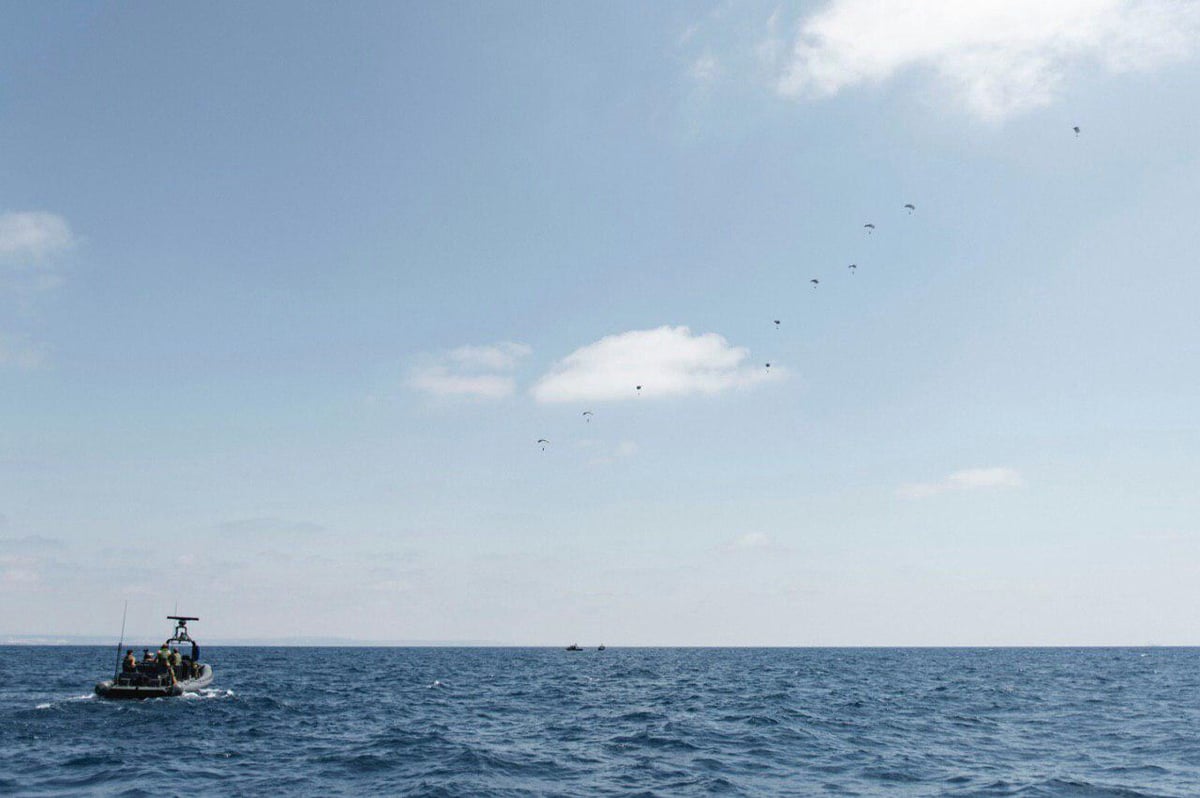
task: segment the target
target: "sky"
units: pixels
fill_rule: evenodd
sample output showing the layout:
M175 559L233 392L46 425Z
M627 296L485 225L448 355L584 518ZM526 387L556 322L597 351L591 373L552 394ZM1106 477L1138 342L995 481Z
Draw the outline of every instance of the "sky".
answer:
M492 3L11 3L0 9L0 638L117 634L126 601L131 635L162 637L172 610L198 616L197 639L327 638L544 645L1000 645L1200 644L1193 610L1200 601L1200 272L1199 5L1171 0L826 1L813 3Z

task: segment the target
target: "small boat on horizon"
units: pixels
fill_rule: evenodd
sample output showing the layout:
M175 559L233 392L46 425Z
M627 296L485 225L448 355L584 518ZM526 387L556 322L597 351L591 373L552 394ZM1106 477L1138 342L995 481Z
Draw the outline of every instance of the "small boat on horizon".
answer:
M95 692L100 698L117 699L142 699L177 696L197 692L211 684L214 675L211 665L199 662L199 645L188 634L187 621L199 621L198 617L182 616L167 616L177 623L172 634L162 645L157 656L151 656L149 649L144 649L144 657L139 661L130 649L118 665L113 678L95 684ZM191 647L190 655L181 655L171 644L189 643Z
M564 650L571 651L580 651L584 650L576 643L573 643Z
M606 646L604 644L600 644L597 650L602 651L606 650Z

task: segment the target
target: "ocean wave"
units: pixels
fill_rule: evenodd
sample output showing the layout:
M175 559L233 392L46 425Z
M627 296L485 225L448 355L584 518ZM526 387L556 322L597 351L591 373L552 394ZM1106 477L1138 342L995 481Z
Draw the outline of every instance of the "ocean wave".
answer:
M1156 650L1152 670L1135 651L1106 655L1070 650L623 650L603 659L570 658L556 651L484 649L372 650L368 658L333 650L214 649L217 683L181 701L108 702L80 692L90 680L41 679L48 653L10 649L0 652L0 793L115 793L131 788L170 795L191 783L198 794L317 793L325 795L675 795L809 793L1014 796L1189 796L1200 782L1200 758L1192 744L1200 697L1200 650ZM91 649L54 649L55 667L68 674L112 667ZM434 676L453 673L453 687Z

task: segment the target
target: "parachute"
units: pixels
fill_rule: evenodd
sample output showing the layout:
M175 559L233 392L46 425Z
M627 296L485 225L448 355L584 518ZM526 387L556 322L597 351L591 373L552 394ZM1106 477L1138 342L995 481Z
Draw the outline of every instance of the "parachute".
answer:
M551 442L547 439L541 438L537 440L537 444L541 445L541 450L545 452L545 445Z
M639 393L639 396L642 388L642 385L636 385L636 389Z
M1077 138L1080 134L1081 130L1079 126L1074 126L1073 129L1074 133Z
M853 264L849 264L848 269L851 270L852 274L856 272L857 266L858 265L851 263Z
M914 204L908 203L904 205L904 208L908 210L910 216L916 209L916 207Z
M819 285L819 280L815 278L809 280L809 282L813 284L814 288L818 285Z
M582 412L582 416L585 417L586 422L590 423L590 419L594 414L591 410L586 410Z
M875 225L872 223L867 223L862 226L867 230L869 235L875 229Z
M781 322L780 320L774 320L774 323L777 329L780 326Z

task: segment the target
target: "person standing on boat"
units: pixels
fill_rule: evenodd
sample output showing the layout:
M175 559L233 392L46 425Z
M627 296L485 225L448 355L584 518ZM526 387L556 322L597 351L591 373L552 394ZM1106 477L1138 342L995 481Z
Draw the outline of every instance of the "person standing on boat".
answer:
M180 667L182 659L180 654L177 648L172 648L170 654L169 660L172 673L177 676L181 674Z
M127 650L123 663L123 670L128 673L136 671L137 667L137 660L132 650Z
M176 684L176 677L173 669L171 666L171 651L165 641L157 653L156 660L158 670L160 674L164 673L168 674L172 685Z

